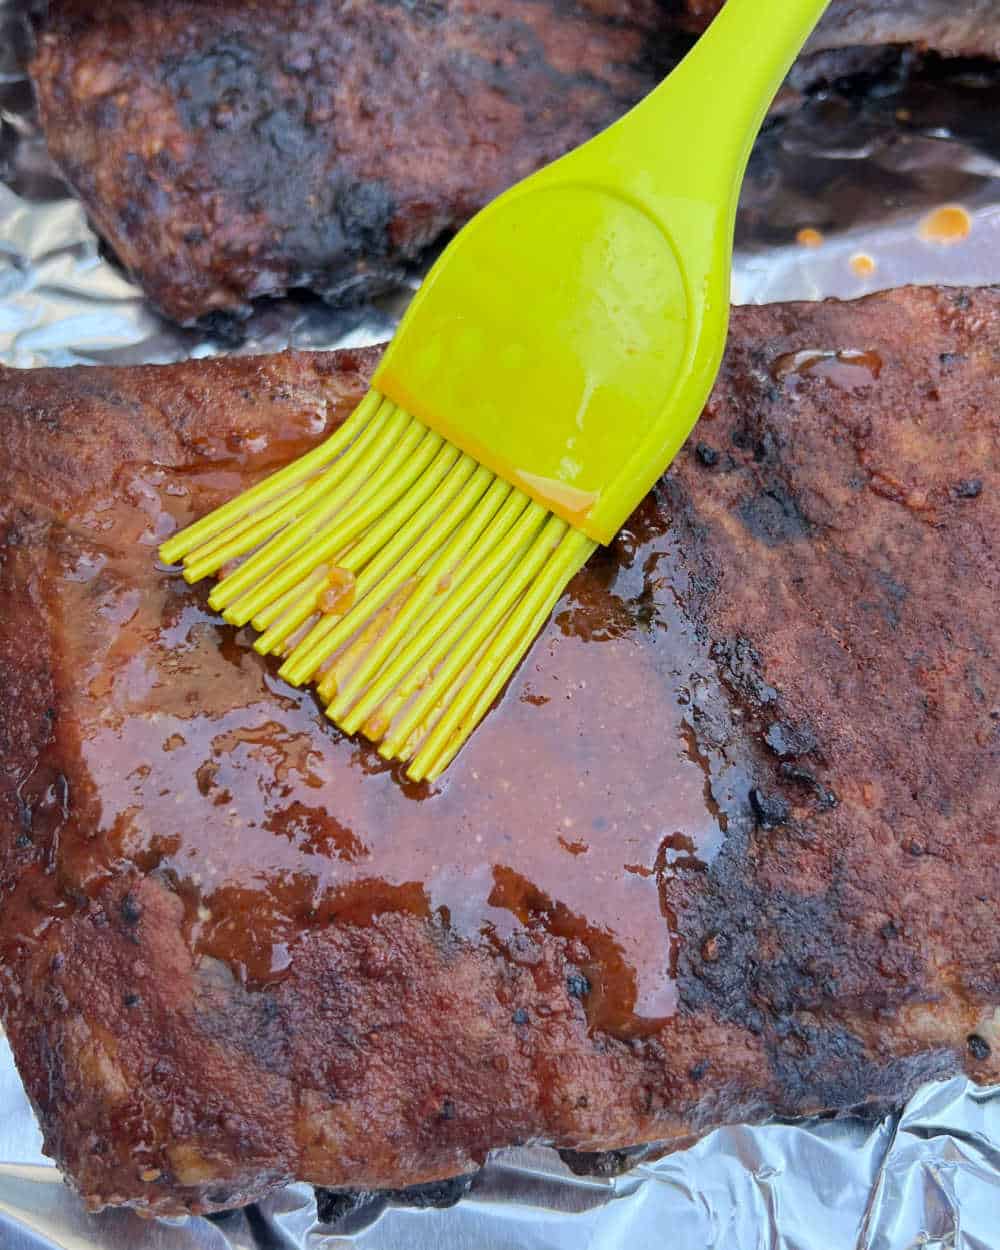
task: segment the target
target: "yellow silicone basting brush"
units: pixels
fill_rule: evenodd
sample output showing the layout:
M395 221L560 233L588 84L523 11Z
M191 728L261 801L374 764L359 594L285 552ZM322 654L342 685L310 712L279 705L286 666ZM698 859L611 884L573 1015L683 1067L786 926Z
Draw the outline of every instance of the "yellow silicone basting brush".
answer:
M514 187L482 211L450 244L418 292L357 410L326 442L162 545L164 562L183 560L189 583L237 564L215 585L208 602L235 626L253 623L260 653L284 655L280 674L295 686L312 680L337 725L377 740L384 757L408 760L411 779L435 778L447 766L510 676L568 581L600 543L607 543L676 454L701 410L721 361L726 330L733 227L739 188L753 138L780 81L825 7L823 0L729 0L704 37L663 84L623 119L582 147Z

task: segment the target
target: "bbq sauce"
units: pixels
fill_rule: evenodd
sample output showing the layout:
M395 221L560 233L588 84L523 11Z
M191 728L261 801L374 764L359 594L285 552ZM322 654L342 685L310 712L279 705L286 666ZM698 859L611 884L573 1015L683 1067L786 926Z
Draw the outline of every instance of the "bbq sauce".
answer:
M951 244L960 242L969 236L972 226L972 220L968 212L961 205L943 205L927 216L921 224L919 234L924 241L939 244Z
M876 352L868 350L844 349L840 350L806 349L779 357L772 366L773 376L793 394L806 379L816 379L843 390L852 391L873 385L880 376L883 362Z
M308 932L332 924L369 924L388 911L412 914L497 957L530 964L537 940L559 942L593 1028L627 1036L652 1031L676 1010L676 897L686 873L702 872L720 846L729 807L746 778L698 739L695 707L711 697L711 668L686 610L687 580L662 523L628 531L575 580L500 702L438 784L413 786L366 742L346 738L327 720L311 690L295 690L276 677L276 664L253 653L251 631L236 632L206 608L205 591L156 564L156 548L166 535L260 475L270 459L265 439L260 445L209 449L201 466L183 471L126 466L113 490L95 499L52 548L46 590L57 631L58 684L65 711L61 748L76 802L61 836L57 881L66 896L95 896L113 875L135 870L152 875L185 901L185 934L195 956L220 960L251 990L288 976ZM299 454L320 431L309 430L297 450L285 438L281 455Z

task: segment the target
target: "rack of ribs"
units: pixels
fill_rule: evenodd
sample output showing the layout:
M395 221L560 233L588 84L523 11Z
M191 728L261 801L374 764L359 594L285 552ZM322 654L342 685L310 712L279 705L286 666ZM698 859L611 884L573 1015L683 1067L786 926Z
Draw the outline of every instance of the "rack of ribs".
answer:
M340 736L307 691L294 691L155 554L165 536L323 437L364 393L379 351L202 360L163 366L0 371L0 949L2 1020L52 1154L92 1208L126 1202L153 1214L216 1210L248 1201L293 1178L328 1187L398 1187L471 1171L492 1148L531 1141L591 1152L651 1141L679 1144L719 1123L900 1103L920 1082L963 1070L983 1082L1000 1078L1000 617L1000 291L904 289L857 302L736 308L723 372L690 443L615 541L576 578L504 695L438 788L409 786L365 744Z
M656 85L719 5L695 0L672 5L656 0L508 0L486 7L461 0L409 3L347 4L331 0L133 0L52 0L31 69L49 150L101 234L157 307L182 324L217 313L244 313L253 298L305 287L341 303L385 289L500 191L607 126ZM903 43L995 58L1000 50L1000 7L987 0L959 7L936 0L901 0L879 5L834 2L795 80L830 71L829 50Z

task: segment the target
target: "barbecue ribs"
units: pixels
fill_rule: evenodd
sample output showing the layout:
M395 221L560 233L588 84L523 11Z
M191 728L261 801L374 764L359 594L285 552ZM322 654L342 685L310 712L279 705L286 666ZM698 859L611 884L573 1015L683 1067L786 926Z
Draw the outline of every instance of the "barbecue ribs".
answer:
M295 1177L325 1186L395 1187L469 1171L491 1148L538 1139L589 1151L660 1139L680 1143L718 1123L901 1101L919 1082L963 1069L981 1081L1000 1079L1000 617L1000 291L907 289L856 302L735 309L725 368L690 444L618 538L578 576L498 705L435 790L408 786L365 744L340 737L307 692L293 691L154 554L163 537L323 436L364 392L377 351L208 360L159 367L0 371L0 892L0 994L4 1022L51 1151L92 1207L127 1202L156 1214L233 1207Z
M52 0L32 70L49 149L105 239L161 311L183 323L220 311L245 311L252 298L307 286L334 300L348 300L391 284L438 239L453 230L501 190L605 127L656 84L680 54L679 31L703 28L717 3L666 4L659 0L510 0L486 7L463 0L410 3L347 4L334 0L131 0ZM835 2L813 44L821 73L836 73L822 49L911 42L952 52L998 54L1000 7L991 0L960 6L929 0L860 5ZM809 59L795 79L809 79Z

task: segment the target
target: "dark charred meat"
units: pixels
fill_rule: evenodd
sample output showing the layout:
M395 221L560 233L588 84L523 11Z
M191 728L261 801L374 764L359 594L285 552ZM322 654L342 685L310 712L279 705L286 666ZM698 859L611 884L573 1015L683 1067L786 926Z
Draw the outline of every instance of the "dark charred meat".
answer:
M508 0L485 9L469 2L345 4L327 0L142 0L53 0L32 70L49 148L103 236L159 309L182 323L222 311L240 313L253 298L306 286L334 300L349 300L384 287L504 188L602 129L654 86L718 4L665 5L659 0ZM992 1L958 7L931 0L884 5L833 4L816 49L901 42L993 56L1000 38L1000 9ZM796 70L795 85L858 68L821 50Z
M232 1207L295 1177L329 1187L398 1188L469 1172L493 1146L543 1139L578 1152L687 1139L721 1122L899 1102L922 1081L963 1070L983 1082L1000 1079L1000 624L1000 291L906 289L859 302L736 309L725 368L693 439L617 540L577 577L503 698L435 790L405 786L367 745L339 736L307 692L293 691L154 554L166 535L322 437L363 393L378 352L204 360L164 367L0 371L0 974L3 1020L52 1152L92 1207L125 1202L159 1213Z
M467 2L344 4L328 0L227 0L208 6L197 0L121 0L96 8L87 0L55 0L33 69L49 148L113 249L159 307L182 323L214 310L239 308L253 297L305 285L338 299L377 287L507 186L602 129L654 85L667 65L657 0L573 4L557 0L512 0L487 8Z

